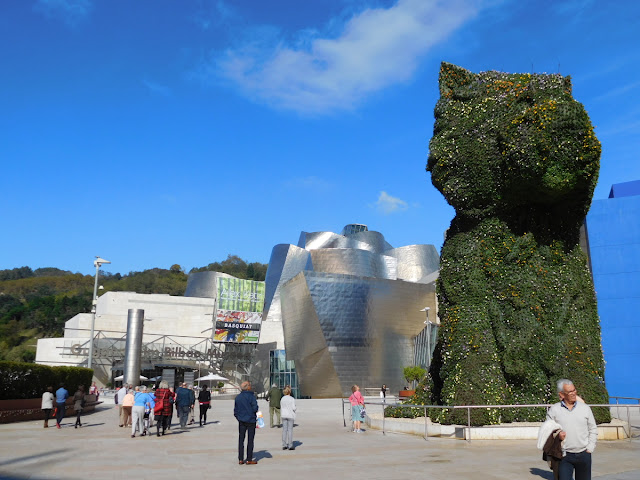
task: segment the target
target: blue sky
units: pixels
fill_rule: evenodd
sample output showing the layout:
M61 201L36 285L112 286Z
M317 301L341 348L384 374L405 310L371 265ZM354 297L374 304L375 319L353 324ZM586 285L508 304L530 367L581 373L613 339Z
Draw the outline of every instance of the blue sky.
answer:
M123 273L178 264L187 270L236 254L249 261L268 262L274 244L296 243L301 231L339 231L346 223L364 223L383 234L393 246L430 242L439 249L453 213L425 173L441 60L475 71L544 72L572 75L575 98L586 106L603 147L600 178L594 199L606 198L611 184L640 179L640 34L640 2L482 0L233 0L6 0L0 3L0 121L1 197L0 269L51 266L91 275L95 254L112 261L104 270Z

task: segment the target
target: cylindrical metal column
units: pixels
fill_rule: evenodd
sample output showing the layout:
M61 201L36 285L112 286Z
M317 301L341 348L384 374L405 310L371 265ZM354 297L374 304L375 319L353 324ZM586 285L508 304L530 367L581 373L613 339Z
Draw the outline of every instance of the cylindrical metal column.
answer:
M140 309L128 309L127 332L125 349L124 372L124 383L136 386L140 384L142 340L143 334L144 310Z

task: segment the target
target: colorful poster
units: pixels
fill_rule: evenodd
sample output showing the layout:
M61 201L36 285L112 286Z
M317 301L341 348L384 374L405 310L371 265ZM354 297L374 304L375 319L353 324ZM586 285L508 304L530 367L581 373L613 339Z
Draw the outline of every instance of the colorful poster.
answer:
M217 284L218 298L217 302L216 323L214 341L221 342L246 343L258 343L264 302L265 283L261 282L231 278L217 278Z

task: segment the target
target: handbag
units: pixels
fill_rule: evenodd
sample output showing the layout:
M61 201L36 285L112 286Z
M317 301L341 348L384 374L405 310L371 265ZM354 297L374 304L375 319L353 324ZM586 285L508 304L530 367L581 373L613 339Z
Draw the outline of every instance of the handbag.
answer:
M154 407L154 414L161 415L164 409L164 399L158 399Z
M363 407L360 413L360 417L364 419L366 415L366 409Z

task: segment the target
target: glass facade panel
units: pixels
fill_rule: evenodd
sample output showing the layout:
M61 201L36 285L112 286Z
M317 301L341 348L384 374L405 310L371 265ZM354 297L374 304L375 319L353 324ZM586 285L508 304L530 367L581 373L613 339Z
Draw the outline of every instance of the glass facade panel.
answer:
M297 376L295 369L295 363L291 360L287 361L286 358L285 350L272 350L270 353L270 385L275 383L277 387L283 389L286 385L290 385L292 390L292 396L295 398L300 398L299 393L299 388Z

